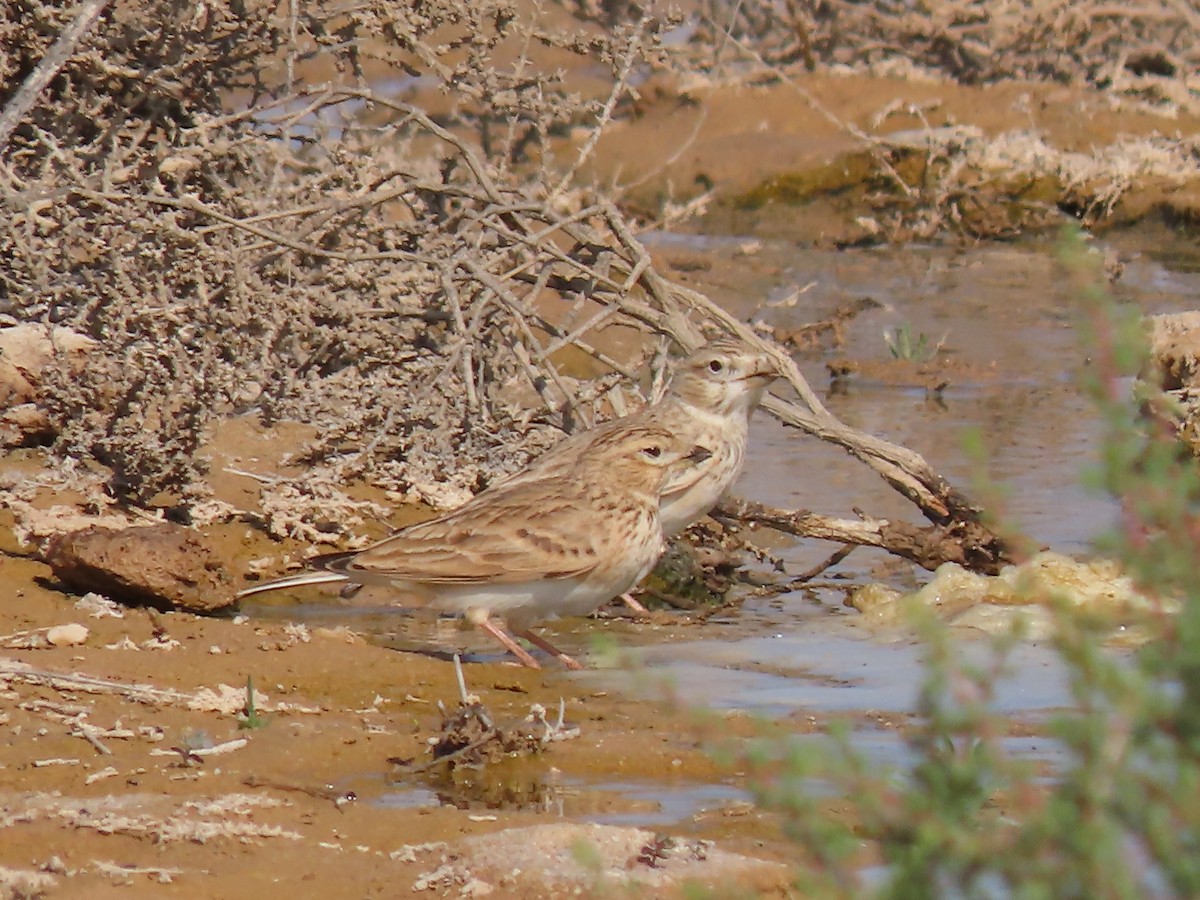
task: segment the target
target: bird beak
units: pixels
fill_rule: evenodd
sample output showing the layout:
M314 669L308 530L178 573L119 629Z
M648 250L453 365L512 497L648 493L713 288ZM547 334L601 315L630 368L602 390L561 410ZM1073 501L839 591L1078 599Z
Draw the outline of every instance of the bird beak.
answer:
M763 379L774 380L781 377L780 372L775 367L769 367L754 371L744 376L743 380L748 380Z
M688 455L684 459L690 463L697 464L709 458L713 455L711 450L697 444Z

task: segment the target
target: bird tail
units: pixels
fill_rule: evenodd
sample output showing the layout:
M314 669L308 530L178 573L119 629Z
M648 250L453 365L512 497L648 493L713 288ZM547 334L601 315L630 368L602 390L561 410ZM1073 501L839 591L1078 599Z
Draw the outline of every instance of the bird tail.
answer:
M307 571L254 585L241 591L236 595L239 599L260 593L301 586L347 582L346 576L337 572L327 571Z

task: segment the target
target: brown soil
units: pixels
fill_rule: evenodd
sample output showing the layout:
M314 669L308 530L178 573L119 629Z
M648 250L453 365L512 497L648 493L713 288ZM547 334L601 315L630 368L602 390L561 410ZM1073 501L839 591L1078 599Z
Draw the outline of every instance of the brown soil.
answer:
M68 587L30 546L16 543L11 528L37 514L1 510L0 581L10 591L0 625L0 882L36 887L39 873L53 877L53 896L94 896L111 884L124 885L122 896L161 896L168 877L174 896L240 898L292 888L305 896L392 896L424 878L445 895L496 887L495 896L529 896L532 875L511 879L494 867L495 843L472 849L463 839L529 825L559 829L538 842L561 842L548 897L574 887L631 879L651 882L656 895L686 881L751 884L769 893L787 884L787 868L755 861L786 858L788 849L771 817L735 806L668 829L685 840L716 840L670 865L638 863L636 828L597 832L601 865L574 862L571 817L653 811L655 803L600 788L609 782L665 786L737 781L706 752L715 740L752 731L743 717L705 724L669 703L628 700L568 679L561 669L528 670L503 662L490 644L462 631L449 637L449 645L484 649L491 662L465 665L466 682L501 726L520 723L538 703L555 719L561 698L578 738L551 742L542 752L446 782L416 775L406 779L391 759L425 762L442 720L437 703L455 709L459 694L450 660L373 645L344 628L296 627L277 612L267 621L125 607L120 619L75 606L84 587ZM218 499L253 509L247 471L267 478L291 471L284 453L298 449L310 431L287 423L268 430L245 418L226 422L205 450ZM274 574L312 550L305 540L274 541L255 528L234 522L199 532L208 557L223 561L212 607L246 584L251 570ZM103 538L98 557L113 557L131 581L170 582L162 545L133 538L178 528L158 525ZM429 512L403 506L386 522L365 523L359 532L376 538ZM86 544L86 532L49 542L61 572L86 581L88 566L62 567L63 547ZM36 470L36 451L22 451L5 459L2 472L11 477ZM248 677L253 683L263 727L242 729ZM43 491L33 506L59 515L72 498ZM240 739L246 746L208 759L187 751ZM281 603L329 601L332 595L311 589L282 597ZM193 567L180 557L174 573L186 582L205 573L202 558ZM386 592L368 588L347 603L387 604ZM383 492L359 487L351 494L384 503ZM685 620L675 617L671 626L632 626L674 633ZM95 588L116 597L120 585L111 578ZM60 628L84 626L82 643ZM78 731L88 725L105 752ZM358 795L354 802L334 802L348 790ZM68 528L95 517L75 516Z
M520 721L535 702L553 711L564 698L568 723L581 727L579 738L555 743L525 764L484 772L475 793L449 788L445 805L386 803L406 791L389 759L426 759L426 739L439 730L438 700L455 707L458 695L451 662L370 645L343 629L298 630L286 625L126 610L123 618L94 618L73 606L73 598L44 584L50 573L40 562L0 557L0 580L12 591L3 624L8 636L76 621L90 631L82 646L6 650L0 660L1 780L4 833L0 864L17 870L44 867L56 876L60 896L94 896L112 883L128 885L122 896L163 896L158 871L173 872L172 896L254 897L291 889L307 896L367 896L404 894L415 880L439 866L440 854L403 852L406 845L448 841L450 859L463 838L510 827L555 824L563 820L520 802L553 810L559 796L570 814L627 811L632 804L618 793L585 792L581 797L558 782L708 783L729 778L701 749L708 737L748 728L738 717L708 726L661 705L620 699L576 685L555 671L531 671L500 663L465 666L469 689L480 694L498 722ZM717 814L683 830L688 838L717 838L720 849L760 857L784 850L770 820L740 809L735 821ZM38 683L31 673L81 676L179 694L146 696L88 685ZM246 678L252 677L263 726L239 729L237 709L244 703ZM198 692L225 685L232 700L224 710L195 709ZM247 745L226 755L196 758L186 750L243 738ZM703 880L736 878L740 864L725 859L725 867L688 873ZM108 753L72 732L79 713ZM781 871L755 869L758 886L783 885ZM207 811L191 805L218 801L243 811ZM105 862L128 868L130 874L98 871ZM334 798L351 789L358 799L338 805Z

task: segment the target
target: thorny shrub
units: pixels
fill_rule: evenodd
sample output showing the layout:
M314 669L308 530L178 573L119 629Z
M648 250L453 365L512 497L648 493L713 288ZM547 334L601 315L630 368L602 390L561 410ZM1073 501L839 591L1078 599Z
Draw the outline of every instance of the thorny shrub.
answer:
M996 689L1010 671L1019 631L993 639L985 663L968 663L943 624L927 612L916 621L926 647L924 678L918 689L917 722L904 733L912 767L900 772L866 759L846 727L835 728L820 742L765 738L750 746L743 762L751 771L762 803L783 813L787 829L803 847L799 878L809 895L826 897L1002 897L1185 898L1200 895L1200 698L1200 585L1195 548L1200 526L1200 472L1169 431L1151 418L1136 418L1137 402L1154 403L1156 388L1144 383L1140 399L1127 396L1130 376L1146 370L1145 337L1135 315L1112 304L1092 260L1072 240L1063 256L1066 269L1089 299L1082 312L1093 358L1088 387L1106 426L1098 468L1090 477L1121 504L1121 522L1102 546L1120 560L1147 595L1183 599L1179 614L1151 614L1152 641L1126 657L1103 647L1108 628L1068 602L1057 607L1055 647L1071 696L1071 708L1051 714L1041 729L1058 748L1051 771L1013 755L1004 743L1030 726L998 709Z
M922 3L861 2L857 0L747 0L734 4L704 0L690 40L689 62L716 68L745 61L731 45L742 43L771 66L815 68L832 65L861 67L903 63L938 72L961 83L984 83L1007 79L1043 80L1127 89L1152 89L1156 78L1181 79L1200 64L1200 53L1195 42L1196 14L1190 6L1170 0L1145 0L1136 4L1115 5L1097 0L1057 0L1034 4L1021 0L934 0Z
M655 51L654 24L645 20L602 34L521 19L506 0L299 4L289 19L287 5L143 0L110 5L0 153L0 312L6 319L63 324L101 341L82 372L52 372L44 390L58 429L53 451L80 477L79 461L102 463L108 496L136 504L170 502L185 516L209 492L199 448L218 418L242 412L312 421L323 435L307 455L338 480L361 475L398 491L432 491L447 482L472 490L549 438L553 428L586 418L613 380L589 388L556 372L538 336L560 337L559 346L582 342L558 329L597 312L587 299L589 266L612 239L610 226L568 188L571 157L555 160L550 140L571 126L599 127L627 98L630 69ZM0 8L0 109L76 12L52 0L21 0ZM565 90L558 65L581 55L600 62L611 78L609 93L585 98Z

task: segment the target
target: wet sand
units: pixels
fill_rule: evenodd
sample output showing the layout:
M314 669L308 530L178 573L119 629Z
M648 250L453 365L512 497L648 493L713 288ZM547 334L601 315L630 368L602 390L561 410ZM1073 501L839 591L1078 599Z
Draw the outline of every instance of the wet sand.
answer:
M407 853L406 845L450 842L497 830L638 812L638 804L617 792L573 792L571 783L643 783L664 786L737 782L703 751L706 740L752 731L747 719L737 714L707 722L666 703L630 700L578 686L559 670L530 671L500 662L465 665L466 680L500 723L520 721L537 702L554 712L564 700L567 723L580 729L578 738L551 743L537 756L481 772L474 788L417 779L394 783L401 770L388 759L427 759L426 739L439 733L438 700L453 709L459 701L452 662L370 645L346 630L126 610L123 617L94 618L74 606L74 598L41 584L50 572L36 561L0 558L0 581L11 592L4 618L5 634L79 622L90 631L83 645L0 653L0 778L4 828L0 864L17 869L57 869L55 896L97 896L108 885L125 884L122 896L253 897L290 889L306 896L393 896L439 865L440 854ZM769 818L735 803L728 818L719 807L671 833L718 840L722 849L766 858L786 856L786 847ZM253 678L262 727L239 728L247 677ZM192 757L184 751L245 740L245 745L221 755ZM780 871L753 871L752 880L765 888L785 883ZM76 734L78 720L95 729L96 744ZM40 684L51 674L90 680ZM152 687L152 696L116 685ZM353 802L334 802L348 790L358 795ZM225 709L205 709L225 694ZM720 881L739 869L713 870ZM166 894L160 870L174 883ZM130 869L100 871L103 863Z

